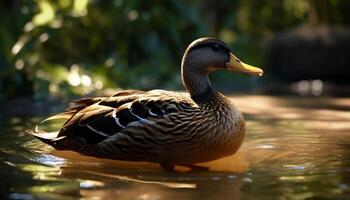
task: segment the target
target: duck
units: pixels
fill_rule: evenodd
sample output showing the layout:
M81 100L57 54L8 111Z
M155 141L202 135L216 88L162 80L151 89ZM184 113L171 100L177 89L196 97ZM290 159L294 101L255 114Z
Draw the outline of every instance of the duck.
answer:
M193 169L202 168L196 164L215 160L235 154L243 142L245 134L245 121L242 114L228 98L214 88L209 79L209 74L216 71L225 70L256 76L263 76L263 70L245 63L238 59L225 43L218 39L210 37L204 37L195 40L188 46L184 53L181 64L181 75L183 84L187 92L176 92L157 89L148 91L134 90L121 90L111 96L76 99L67 110L63 112L48 118L47 120L60 119L64 118L66 121L60 130L54 133L49 133L37 128L27 132L47 144L58 150L70 150L88 156L126 161L145 161L159 164L166 171L175 171L175 166L185 166Z

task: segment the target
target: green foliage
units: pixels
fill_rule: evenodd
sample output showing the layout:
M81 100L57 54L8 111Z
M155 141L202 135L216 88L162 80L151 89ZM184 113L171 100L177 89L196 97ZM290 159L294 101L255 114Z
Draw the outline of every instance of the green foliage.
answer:
M68 96L74 94L85 94L101 88L136 88L140 89L163 88L177 89L182 87L179 75L181 57L186 46L193 40L199 37L210 35L215 36L229 43L242 59L257 65L262 64L261 47L258 42L261 38L270 36L272 32L305 23L309 18L308 11L312 8L313 4L306 0L299 0L295 1L287 0L276 1L272 0L254 1L250 0L222 1L207 0L203 1L170 0L166 1L154 0L148 1L132 0L126 1L120 0L108 1L86 0L30 0L26 1L15 0L0 2L0 35L1 39L0 48L0 98L13 96L33 94L36 98L46 97L50 95ZM346 10L342 7L350 4L339 0L332 0L325 7L333 14L321 22L346 24ZM232 80L222 73L213 77L219 80ZM245 82L240 77L236 76L236 80Z

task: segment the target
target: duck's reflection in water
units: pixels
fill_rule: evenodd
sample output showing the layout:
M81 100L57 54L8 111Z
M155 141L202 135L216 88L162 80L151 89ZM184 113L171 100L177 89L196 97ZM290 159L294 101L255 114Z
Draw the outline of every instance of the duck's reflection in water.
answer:
M201 166L205 166L210 167L210 171L204 172L192 172L170 173L165 172L156 164L144 162L130 162L118 161L88 157L72 152L52 151L53 155L66 158L66 163L60 167L60 177L71 178L84 177L80 184L79 194L84 197L90 199L107 199L115 197L122 199L195 199L211 199L215 197L215 199L240 199L241 174L247 170L249 165L243 158L240 150L236 155L215 161L201 164Z

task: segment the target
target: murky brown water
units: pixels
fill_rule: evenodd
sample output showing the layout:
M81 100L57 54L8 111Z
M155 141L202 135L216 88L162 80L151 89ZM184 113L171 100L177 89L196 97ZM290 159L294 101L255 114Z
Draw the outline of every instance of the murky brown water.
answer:
M247 121L247 133L245 141L241 149L235 156L212 162L203 164L212 168L207 172L170 174L163 172L156 164L142 163L131 163L85 157L71 152L58 152L37 140L22 133L23 129L32 128L46 116L27 118L7 118L5 114L1 114L0 151L0 199L129 199L150 200L173 199L350 199L350 99L342 98L287 98L256 96L240 96L232 99L235 103L245 114Z

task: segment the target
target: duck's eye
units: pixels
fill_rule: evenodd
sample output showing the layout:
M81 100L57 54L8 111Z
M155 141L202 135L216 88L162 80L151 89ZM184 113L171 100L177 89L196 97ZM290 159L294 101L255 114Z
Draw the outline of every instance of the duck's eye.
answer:
M212 46L212 49L215 51L219 51L220 48L219 45L216 44Z

